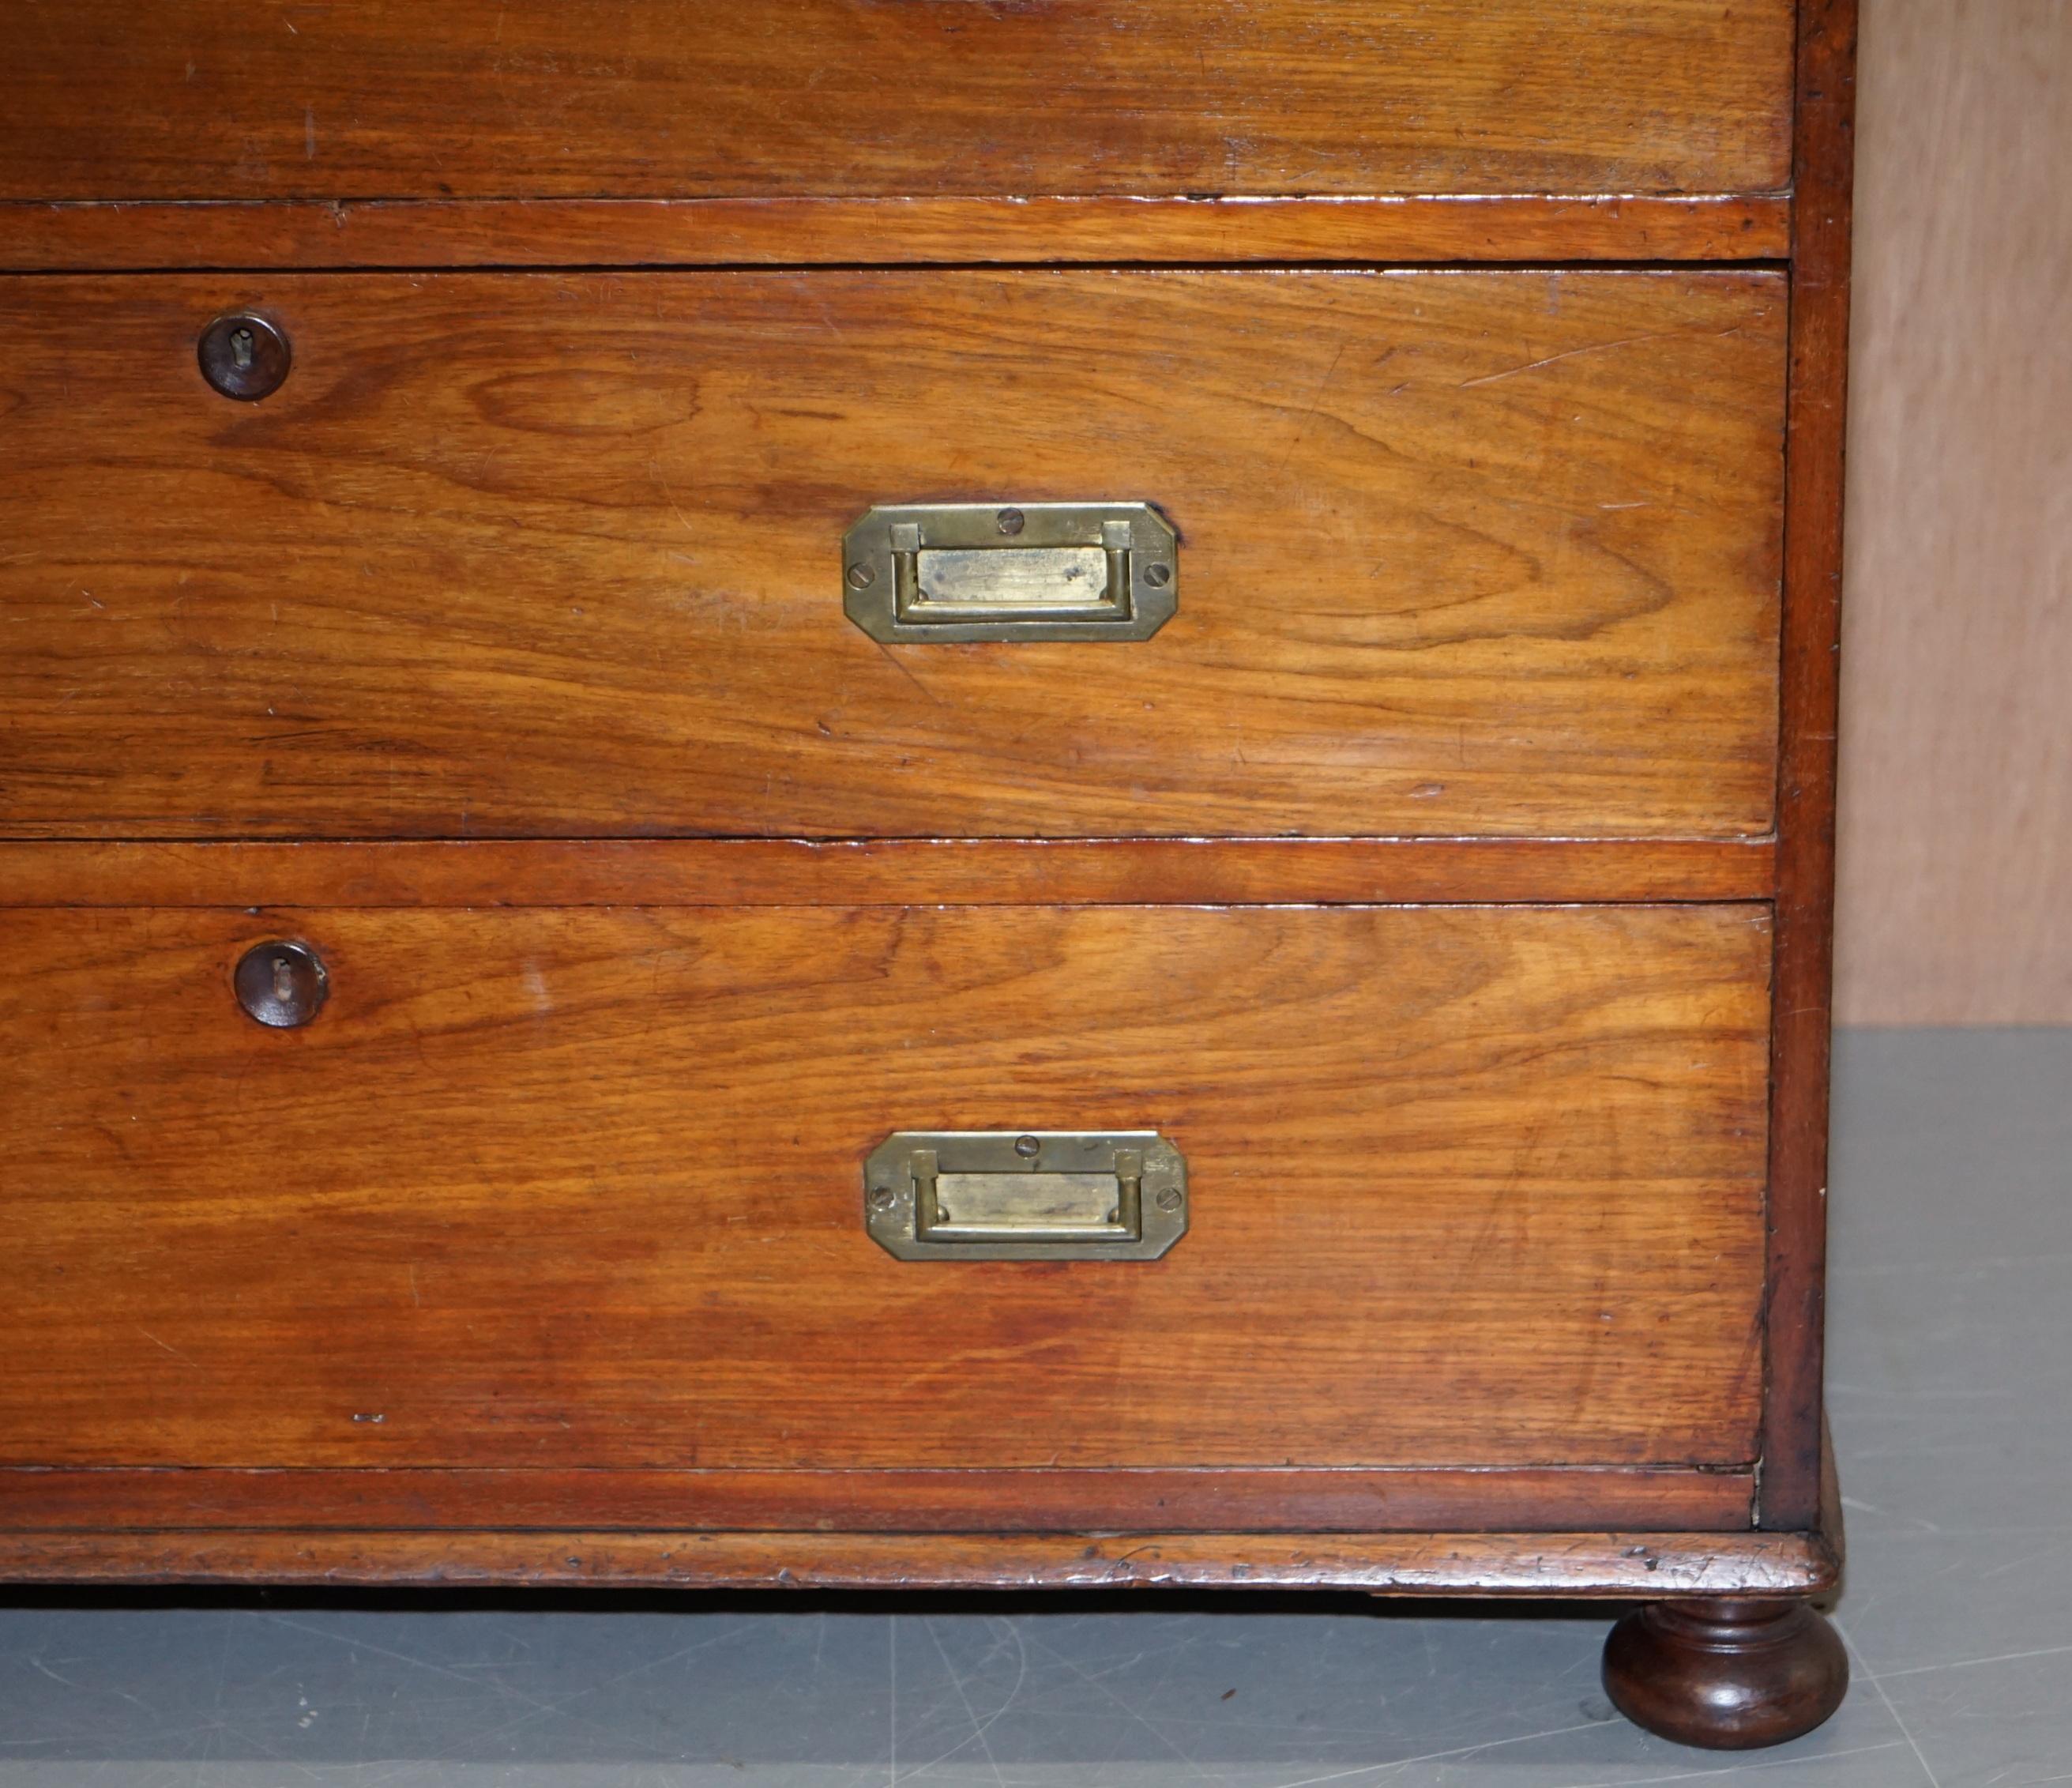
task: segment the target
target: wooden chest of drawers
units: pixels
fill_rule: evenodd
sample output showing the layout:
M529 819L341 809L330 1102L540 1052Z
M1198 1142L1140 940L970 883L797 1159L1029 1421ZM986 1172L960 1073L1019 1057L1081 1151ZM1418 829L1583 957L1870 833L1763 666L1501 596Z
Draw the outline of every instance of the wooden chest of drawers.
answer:
M0 1572L23 1580L894 1585L1244 1584L1644 1600L1613 1633L1606 1682L1636 1719L1697 1744L1771 1743L1825 1718L1845 1679L1837 1642L1806 1604L1839 1570L1819 1399L1827 984L1852 19L1845 0L1041 0L292 6L275 21L216 0L3 2L0 111L1 1071L10 1135L1 1191Z

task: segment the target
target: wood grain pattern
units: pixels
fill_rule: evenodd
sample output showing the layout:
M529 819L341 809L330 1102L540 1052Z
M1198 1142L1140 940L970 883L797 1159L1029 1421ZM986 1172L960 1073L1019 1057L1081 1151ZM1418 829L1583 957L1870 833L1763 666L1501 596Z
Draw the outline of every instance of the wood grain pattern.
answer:
M824 1528L909 1533L1111 1531L1453 1531L1488 1526L1555 1532L1588 1528L1745 1531L1751 1524L1754 1479L1749 1471L1539 1469L1476 1470L960 1470L804 1472L605 1470L594 1469L245 1470L187 1468L0 1469L0 1531L111 1531L127 1527L195 1529L580 1528L594 1531L810 1531Z
M1836 709L1841 598L1854 107L1856 0L1808 0L1801 12L1785 610L1770 1135L1769 1283L1761 1519L1764 1526L1788 1530L1811 1527L1821 1507L1827 1177L1835 845Z
M1748 1464L1759 1408L1768 918L1760 906L1584 908L1041 908L242 913L82 910L0 914L0 1102L12 1114L0 1279L0 1462L14 1465L812 1468ZM891 1128L1047 1128L1158 1127L1190 1161L1191 1230L1161 1263L909 1265L863 1234L859 1162ZM306 1030L268 1032L243 1016L228 978L245 947L286 931L315 945L331 968L330 1003Z
M1772 272L1309 274L937 272L22 278L0 283L0 378L12 460L1 496L4 830L14 836L1403 834L1760 836L1774 808L1784 283ZM1183 534L1180 614L1142 645L878 647L841 613L839 538L873 501L1083 499L1093 494L1158 501ZM280 319L294 345L295 369L264 404L229 404L201 381L192 342L219 308L252 302Z
M401 10L375 0L294 6L261 28L232 0L76 0L61 6L6 0L0 29L13 49L0 78L0 196L31 199L729 196L784 193L1607 192L1773 191L1786 183L1790 86L1790 0L1369 0L1355 9L1328 1L1057 0L983 7L949 0L764 0L661 7L623 0L462 0Z
M2072 1024L2072 355L2066 352L2066 294L2072 290L2072 10L2055 0L1881 0L1865 19L1850 497L1850 591L1844 675L1836 1009L1842 1023L1868 1025Z
M648 840L170 843L0 843L0 907L449 907L1372 904L1474 900L1479 904L1768 900L1775 892L1772 842L1472 840Z
M1779 194L1726 196L1319 195L1246 198L1110 196L511 200L0 202L0 271L386 267L989 263L1615 262L1782 259L1789 253L1790 199Z
M1378 1595L1545 1596L1624 1600L1695 1595L1815 1594L1835 1584L1835 1561L1817 1535L1597 1532L1554 1535L1492 1532L1366 1537L1202 1535L901 1537L890 1535L393 1532L352 1534L158 1532L84 1535L0 1533L0 1580L49 1582L485 1584L919 1588L1228 1588L1349 1589Z

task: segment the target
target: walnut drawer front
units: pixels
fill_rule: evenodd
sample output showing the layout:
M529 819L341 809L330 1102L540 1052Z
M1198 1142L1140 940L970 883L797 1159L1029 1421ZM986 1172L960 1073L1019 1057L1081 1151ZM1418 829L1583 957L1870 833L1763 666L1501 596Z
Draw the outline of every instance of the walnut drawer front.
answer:
M100 1467L797 1469L1745 1466L1760 1408L1769 920L1756 904L1596 908L512 909L494 911L17 910L0 915L0 1080L10 1120L0 1267L0 1465ZM862 1160L890 1131L1155 1128L1187 1157L1191 1227L1151 1262L901 1262L865 1234ZM302 1029L255 1025L232 995L232 966L254 942L301 937L328 966L330 999ZM1296 1525L1317 1514L1292 1492L1256 1519Z
M984 6L952 0L763 0L665 6L604 0L464 0L405 9L370 0L300 7L264 30L230 0L155 0L142 23L133 0L76 0L66 6L10 6L20 40L0 76L0 197L27 199L690 196L820 193L1684 192L1773 190L1786 182L1790 111L1790 0L1129 0Z
M10 618L0 829L15 837L1474 835L1750 837L1773 824L1786 294L1775 272L1641 272L968 271L59 278L0 281L0 369L10 474L0 490L0 596ZM842 535L873 504L950 501L1154 503L1181 535L1178 612L1150 640L881 646L844 615ZM203 381L195 338L219 312L252 305L278 321L293 344L287 381L261 403L232 402Z

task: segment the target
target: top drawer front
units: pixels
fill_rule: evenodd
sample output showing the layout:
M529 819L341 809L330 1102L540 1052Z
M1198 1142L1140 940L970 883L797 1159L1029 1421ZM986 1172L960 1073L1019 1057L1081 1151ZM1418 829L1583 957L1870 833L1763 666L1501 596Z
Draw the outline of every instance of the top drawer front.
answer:
M0 282L0 600L9 649L0 658L0 829L17 836L1119 835L1744 836L1768 830L1773 800L1783 367L1782 281L1774 274L949 273L281 277L260 294L294 340L294 370L271 398L232 403L203 383L195 337L236 290L212 278ZM1178 614L1138 642L880 645L844 614L842 534L874 503L1154 502L1181 531Z
M697 196L805 194L1733 192L1778 188L1787 179L1792 4L1778 0L750 0L665 6L636 0L458 0L405 8L377 0L291 5L261 17L231 0L0 0L0 198Z

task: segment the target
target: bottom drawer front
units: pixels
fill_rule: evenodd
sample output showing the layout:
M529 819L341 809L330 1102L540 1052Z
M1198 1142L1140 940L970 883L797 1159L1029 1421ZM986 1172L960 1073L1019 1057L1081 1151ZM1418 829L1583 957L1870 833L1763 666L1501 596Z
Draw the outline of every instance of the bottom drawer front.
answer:
M11 912L0 916L0 1078L10 1118L0 1257L0 1464L736 1469L1729 1464L1750 1460L1760 1396L1768 919L1760 906L1606 908ZM890 1132L1153 1131L1185 1156L1188 1230L1158 1259L896 1259L866 1231L863 1162ZM239 959L272 938L302 939L328 973L322 1009L300 1028L254 1024L232 987Z

